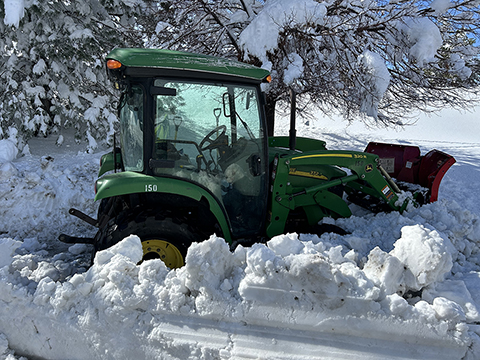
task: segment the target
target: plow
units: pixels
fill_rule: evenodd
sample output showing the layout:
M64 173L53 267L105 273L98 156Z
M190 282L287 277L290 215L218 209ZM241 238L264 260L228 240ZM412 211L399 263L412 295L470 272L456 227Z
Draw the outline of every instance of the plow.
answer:
M422 156L417 146L371 142L364 151L328 150L323 140L295 136L295 95L291 96L292 110L290 136L267 136L265 100L261 85L271 80L268 70L224 59L195 54L155 49L115 49L106 57L106 70L119 95L118 113L120 134L111 152L101 158L99 177L95 184L95 200L100 203L96 220L74 208L69 212L99 229L93 238L83 238L61 234L59 238L62 242L92 244L95 252L108 248L132 233L140 237L144 253L143 260L159 258L171 269L184 266L187 249L191 243L203 241L213 234L223 237L232 247L262 242L285 232L305 232L317 234L333 231L342 234L343 230L323 221L328 218L335 219L352 216L350 205L355 204L373 211L404 211L409 203L417 206L438 200L440 181L456 160L437 149Z

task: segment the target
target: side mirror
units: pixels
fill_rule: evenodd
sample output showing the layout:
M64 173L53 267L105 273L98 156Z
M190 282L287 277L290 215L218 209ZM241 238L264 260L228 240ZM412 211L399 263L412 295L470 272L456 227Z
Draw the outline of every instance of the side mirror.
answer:
M228 102L228 107L230 110L230 102L229 95L227 92L223 94L222 98L223 108L223 112L225 117L231 117L231 115L229 112L227 115L227 104Z

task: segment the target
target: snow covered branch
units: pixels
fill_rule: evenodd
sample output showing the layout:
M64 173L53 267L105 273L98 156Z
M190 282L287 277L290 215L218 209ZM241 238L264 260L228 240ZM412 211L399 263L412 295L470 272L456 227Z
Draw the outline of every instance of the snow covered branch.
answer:
M397 124L399 119L414 110L424 110L449 106L464 108L470 106L477 87L478 83L479 7L473 1L456 1L436 0L431 3L410 0L399 2L360 1L272 0L261 2L255 1L255 15L245 7L245 1L231 1L226 4L220 1L208 1L208 9L197 6L206 2L194 0L171 6L173 13L182 7L182 16L206 21L189 22L187 27L177 22L175 26L182 44L176 42L176 47L216 55L235 57L271 70L275 81L267 88L268 96L276 100L287 99L288 88L295 84L296 90L327 112L334 109L351 118L363 113L382 122ZM377 60L365 67L366 53ZM160 33L155 44L162 47L162 39ZM198 42L198 33L202 33L202 41ZM185 36L187 32L195 37Z

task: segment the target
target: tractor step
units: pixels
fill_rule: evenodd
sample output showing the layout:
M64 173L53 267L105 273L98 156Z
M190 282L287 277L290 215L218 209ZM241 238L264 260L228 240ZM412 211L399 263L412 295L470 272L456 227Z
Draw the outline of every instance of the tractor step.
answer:
M82 220L95 227L98 227L98 221L95 219L82 212L81 211L74 208L70 208L68 213Z
M60 234L58 238L60 242L71 244L81 243L86 244L94 244L94 239L92 238L86 238L70 236L65 234Z

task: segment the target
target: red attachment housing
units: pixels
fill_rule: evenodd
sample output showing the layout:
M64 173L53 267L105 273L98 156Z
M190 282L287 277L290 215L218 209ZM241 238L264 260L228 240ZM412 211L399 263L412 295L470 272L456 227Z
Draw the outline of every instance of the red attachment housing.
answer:
M370 142L364 152L366 152L378 155L380 159L380 164L387 172L392 177L399 181L416 184L429 189L425 201L428 202L435 202L438 198L438 192L440 183L444 175L451 166L456 162L454 157L436 149L432 150L422 157L418 146Z

